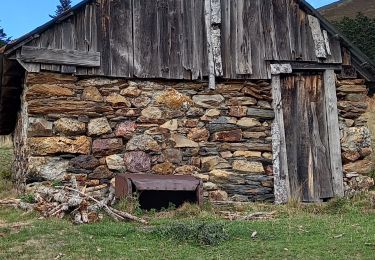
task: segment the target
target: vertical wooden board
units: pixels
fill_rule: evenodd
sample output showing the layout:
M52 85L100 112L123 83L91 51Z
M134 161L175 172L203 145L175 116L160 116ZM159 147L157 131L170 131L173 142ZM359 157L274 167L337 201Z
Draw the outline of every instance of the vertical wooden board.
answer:
M279 59L277 51L276 42L276 37L274 24L273 19L273 7L272 0L264 0L262 1L261 2L261 22L263 26L263 34L265 46L265 59L268 60L277 60Z
M133 5L134 18L133 19L133 29L134 35L133 39L134 43L134 72L135 76L140 77L154 78L159 76L160 67L158 63L159 60L158 55L158 49L159 45L157 35L157 12L155 11L157 7L157 1L151 0L134 0Z
M328 63L342 63L341 46L340 40L333 36L329 34L328 33L329 42L331 50L331 55L327 57L327 59L323 62Z
M171 29L171 23L169 19L169 0L159 0L158 3L157 10L158 36L159 52L160 72L160 76L164 78L169 78L170 55L171 39L170 35Z
M300 34L300 19L299 15L300 15L299 9L300 9L298 4L297 2L293 0L289 0L289 4L290 26L291 30L290 31L291 35L292 47L292 59L295 60L300 60L302 57L302 52Z
M215 76L220 77L224 76L223 75L222 53L221 44L221 29L219 28L212 28L211 32L212 42L212 49L214 61L214 66Z
M237 0L237 33L236 37L237 45L235 49L236 53L236 74L242 75L247 74L252 74L252 62L251 57L252 53L251 46L251 41L249 33L249 26L253 21L251 20L254 15L251 11L251 1L243 0Z
M75 50L76 48L75 43L76 45L75 34L75 30L74 25L72 19L69 18L61 24L62 45L62 49L71 50ZM64 73L75 73L76 71L76 66L72 66L62 65L61 68L61 72Z
M287 22L288 30L288 34L290 46L290 50L291 60L295 60L296 56L296 47L295 34L296 26L294 22L293 9L293 5L295 2L295 0L285 0L286 10Z
M288 14L287 1L289 0L273 0L272 3L273 3L274 19L274 24L276 35L277 46L279 58L279 60L291 60L291 46L289 34L290 29L289 26L289 19L287 15Z
M211 11L211 0L204 0L204 9L205 25L205 29L207 37L207 41L206 43L207 49L207 53L208 61L207 59L208 69L208 84L210 90L215 89L216 84L215 73L215 67L214 60L212 34L213 29L212 27L211 18L212 20Z
M311 31L314 44L314 48L316 57L319 58L323 58L323 59L327 58L327 54L325 45L325 41L323 35L320 25L320 21L315 17L311 15L308 15L309 25Z
M300 189L302 194L302 201L308 202L315 201L314 187L314 170L312 148L312 139L309 131L311 127L312 119L311 121L310 100L310 96L307 89L309 86L307 77L300 75L296 83L297 91L296 90L297 108L297 117L295 123L297 134L297 151L298 161L297 172L298 176L297 176L299 187L296 189Z
M188 0L182 0L182 22L183 28L182 37L182 65L186 76L183 77L186 79L192 79L193 63L193 56L194 40L195 40L193 31L194 29L193 22L195 13L194 12L194 1ZM189 74L191 75L186 78Z
M328 126L328 134L330 154L330 158L332 174L333 189L335 196L344 197L343 174L341 154L340 134L338 116L337 102L337 98L335 80L335 72L332 70L327 70L324 74L324 83L325 95L326 111Z
M193 45L193 72L192 78L195 79L201 78L205 75L207 75L207 69L205 66L206 62L207 52L205 37L205 31L204 8L204 1L200 0L193 0L194 5L193 8L193 37L194 40Z
M111 76L120 77L131 77L133 74L133 48L132 19L132 1L115 0L110 2L110 12L111 16L110 27L110 48Z
M319 59L316 54L315 49L315 44L312 31L309 23L308 14L305 14L305 33L304 37L306 38L305 49L306 47L306 53L307 55L305 61L314 61L318 62L319 60Z
M102 60L101 68L105 76L106 75L111 75L111 52L110 43L111 37L110 33L111 21L110 4L111 0L101 0L100 4L101 12L101 34L102 32L101 39L102 46L101 50Z
M265 50L265 43L263 31L264 31L262 22L261 3L262 0L255 0L251 1L246 1L251 5L249 10L251 14L250 23L248 23L247 27L249 38L251 42L251 55L252 73L251 78L258 79L267 79L268 75L267 70L265 58L266 55Z
M300 193L298 176L297 172L298 162L297 152L298 136L298 131L293 127L297 118L297 90L294 77L288 76L284 76L281 82L281 97L283 106L282 107L285 136L285 153L288 161L284 163L288 173L289 186L291 199L294 198L300 198Z
M41 64L39 63L29 63L30 69L30 70L27 71L29 72L40 72L41 68ZM41 47L40 41L40 37L39 37L35 39L34 39L30 42L27 44L25 45L30 46L37 47ZM1 84L1 80L0 82Z
M89 51L95 52L99 52L99 48L98 31L98 16L97 18L98 10L98 5L95 3L91 3L90 6L90 20L87 26L90 26L90 44ZM100 72L100 66L98 70L98 68L91 68L86 71L90 75L101 75ZM98 72L99 69L99 74Z
M222 55L223 65L223 72L224 78L230 78L231 76L231 55L230 40L231 34L230 27L231 23L230 16L230 11L231 7L230 4L230 0L221 0L222 17L221 32L222 35L221 40Z
M273 106L275 114L275 118L272 129L273 147L273 159L274 167L273 165L275 180L274 186L275 194L275 201L278 203L286 203L291 197L288 168L288 162L286 141L285 134L286 136L284 121L285 123L283 110L284 108L284 102L282 94L282 83L279 75L273 75L272 78L272 88Z
M57 26L54 27L49 29L42 33L40 37L40 47L51 48L56 48L59 46L58 45L55 40L55 31ZM56 65L45 64L41 64L41 68L42 70L55 71L60 71L60 66Z
M94 5L94 7L95 21L93 21L95 28L96 28L94 33L93 31L93 40L92 40L97 51L101 53L101 67L99 68L92 68L90 74L97 75L104 75L103 66L103 37L104 33L102 31L103 26L102 25L103 20L102 15L102 7L101 0L97 0L97 4ZM96 37L96 43L95 41L94 43L95 39Z
M87 44L85 41L85 13L86 11L84 7L83 9L76 13L76 14L74 18L74 22L76 34L75 39L76 41L75 46L76 44L76 50L81 51L87 51L88 47L87 48ZM87 68L78 67L76 73L79 75L87 75ZM101 58L102 62L103 62L103 57Z
M170 78L175 79L183 79L182 52L183 45L182 38L183 29L182 18L182 0L169 0L169 7L170 5L169 14L169 19L171 23L171 35L170 58Z
M224 76L223 75L223 68L222 53L221 38L222 34L221 30L222 18L221 14L222 14L221 10L222 8L221 4L221 0L210 0L211 2L211 25L212 49L214 61L215 75L215 76L220 77Z
M319 199L331 198L334 197L332 182L332 179L329 150L328 127L326 112L325 95L324 90L324 86L321 73L313 78L313 91L314 103L311 104L313 113L313 130L314 150L315 166L317 174L316 189L319 195Z

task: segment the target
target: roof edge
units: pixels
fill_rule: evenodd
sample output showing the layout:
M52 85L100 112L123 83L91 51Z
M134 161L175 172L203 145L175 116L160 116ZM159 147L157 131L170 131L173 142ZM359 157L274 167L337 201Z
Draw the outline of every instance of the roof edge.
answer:
M9 54L13 53L14 50L18 48L18 45L22 45L38 37L38 35L49 29L49 27L57 23L61 23L67 19L71 16L70 13L77 11L81 8L87 4L97 0L83 0L63 13L59 15L51 20L40 26L28 33L11 42L6 45L5 44L5 49L4 51L5 55L9 55Z
M300 4L308 10L321 21L321 23L326 30L331 34L339 36L342 41L349 49L352 53L352 54L358 58L359 62L358 66L361 66L360 70L363 72L363 69L365 69L365 66L370 66L375 73L375 62L373 61L357 47L347 38L332 25L323 15L319 13L317 9L316 9L304 0L300 0ZM371 81L375 81L375 75L372 73L368 73L368 80Z

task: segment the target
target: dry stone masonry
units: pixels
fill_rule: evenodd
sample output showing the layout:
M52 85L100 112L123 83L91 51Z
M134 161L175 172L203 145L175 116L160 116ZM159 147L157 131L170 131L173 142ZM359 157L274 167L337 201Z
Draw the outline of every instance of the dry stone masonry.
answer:
M180 174L191 174L204 180L205 196L213 200L257 201L272 201L274 197L273 193L271 124L274 116L271 104L271 85L264 81L253 81L218 84L216 90L209 90L207 84L199 83L135 81L101 78L80 79L67 75L47 73L28 74L24 89L23 100L23 113L19 116L18 129L15 137L18 154L16 165L16 177L30 189L45 181L69 181L73 175L82 187L87 187L93 196L101 196L107 192L114 177L120 173L144 173L165 175Z
M367 112L367 104L366 100L367 96L367 89L364 80L358 79L354 79L352 80L337 80L337 86L338 106L339 112L341 136L342 158L343 162L345 191L348 195L356 190L367 190L374 185L374 179L365 176L373 170L372 156L371 137L370 131L367 125L367 120L364 114Z

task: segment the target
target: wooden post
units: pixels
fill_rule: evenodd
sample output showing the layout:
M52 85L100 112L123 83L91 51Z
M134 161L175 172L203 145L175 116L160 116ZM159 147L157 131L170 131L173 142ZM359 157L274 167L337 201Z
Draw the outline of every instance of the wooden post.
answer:
M221 21L221 0L205 0L205 23L207 38L208 63L209 79L209 89L215 89L215 76L223 76L223 70L221 52L221 31L220 27Z
M275 115L275 119L272 128L273 159L273 171L275 180L274 183L275 203L277 204L286 203L290 197L290 189L288 169L288 164L286 148L286 141L285 134L283 108L281 92L281 84L280 75L272 75L272 88L273 104Z
M343 174L341 154L341 149L340 136L338 115L336 90L335 73L333 70L326 70L324 73L324 79L325 101L327 120L328 133L330 156L331 167L333 182L332 180L333 186L334 195L340 197L344 196L343 178Z
M209 88L211 89L215 89L215 79L214 62L212 46L211 21L211 0L205 0L205 8L204 12L205 16L205 22L207 38L207 43L208 61L209 81Z

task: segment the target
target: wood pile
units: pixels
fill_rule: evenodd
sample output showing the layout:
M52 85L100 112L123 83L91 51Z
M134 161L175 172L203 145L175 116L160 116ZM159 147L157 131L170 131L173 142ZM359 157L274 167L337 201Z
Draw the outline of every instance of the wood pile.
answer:
M105 198L98 200L82 191L77 186L77 184L73 179L71 187L65 186L40 186L35 191L34 201L27 203L20 199L12 199L0 200L0 206L17 208L28 211L36 211L42 214L46 218L54 217L59 218L63 218L68 215L70 215L74 224L84 224L96 222L103 218L102 211L106 213L108 216L117 221L133 221L145 224L149 224L146 220L137 217L125 212L116 209L112 207L115 201L114 190L112 187L109 193Z

